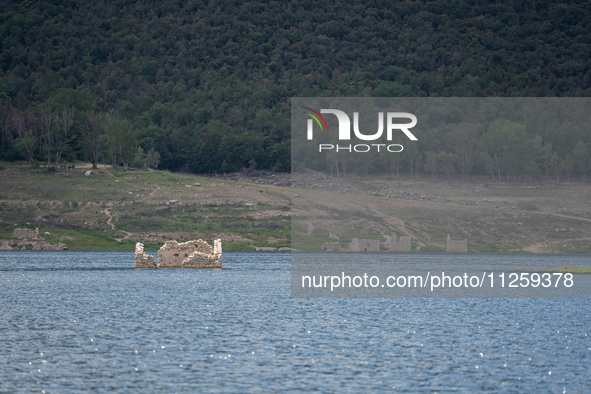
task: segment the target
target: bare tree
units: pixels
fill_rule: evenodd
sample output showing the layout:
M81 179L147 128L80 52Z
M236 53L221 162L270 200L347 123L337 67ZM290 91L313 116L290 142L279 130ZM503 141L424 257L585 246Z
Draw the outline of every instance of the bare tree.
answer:
M12 125L18 137L18 143L26 155L28 161L31 166L35 166L34 153L37 139L27 123L33 123L31 122L27 122L27 114L15 108L11 108L10 112Z
M573 158L581 173L583 178L583 181L586 182L586 175L589 169L591 162L588 146L582 141L578 141L573 151Z
M2 142L2 154L6 153L5 152L5 149L8 142L11 142L12 138L11 139L12 135L10 134L9 119L7 115L6 117L0 118L0 130Z
M45 146L47 157L47 167L49 168L51 164L53 153L52 154L53 140L53 129L52 131L53 118L54 118L52 114L46 112L41 115L41 121L43 129L43 134L45 142Z
M137 152L136 146L137 140L137 130L133 128L133 125L131 121L114 117L110 121L106 134L109 151L113 159L113 166L117 165L120 161L123 164L126 171L128 170L130 162L134 159Z
M84 143L86 147L90 153L92 157L93 163L93 168L97 168L98 162L100 156L101 148L101 137L103 133L103 128L106 122L106 117L103 115L93 116L95 115L89 115L86 120L87 125L87 129L84 135Z
M409 144L407 149L405 149L405 154L404 158L406 159L410 173L411 178L412 180L416 172L418 172L420 165L420 152L416 144Z
M449 142L452 152L457 155L457 163L458 169L461 173L461 179L466 180L472 171L478 151L478 125L466 123L460 123L451 134Z
M74 109L64 109L55 114L55 120L57 124L55 138L55 168L57 169L59 165L60 160L65 147L67 143L71 142L76 136L71 133L71 127L74 121Z

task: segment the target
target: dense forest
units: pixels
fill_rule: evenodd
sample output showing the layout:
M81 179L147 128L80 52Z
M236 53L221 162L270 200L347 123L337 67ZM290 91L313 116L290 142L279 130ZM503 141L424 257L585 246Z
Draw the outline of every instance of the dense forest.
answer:
M491 97L387 98L292 98L293 111L292 128L303 132L292 134L292 172L306 173L310 170L328 172L337 177L361 176L384 174L394 177L402 175L412 178L416 175L464 180L469 180L473 174L490 176L491 181L534 181L541 178L569 181L576 172L585 180L591 166L588 147L584 141L589 139L591 120L591 101L587 98L564 97L524 98ZM337 108L348 114L355 112L350 140L344 140L339 136L341 124L334 115L326 114L326 131L320 125L309 140L306 122L311 116L304 107L308 105L318 108ZM403 108L420 120L410 131L419 138L413 141L397 128L386 133L384 110ZM362 140L357 133L364 135Z
M298 96L444 97L455 96L498 97L591 96L591 1L510 0L493 2L460 0L438 1L260 1L111 1L33 1L3 1L0 5L0 123L2 160L24 160L53 169L74 160L199 173L232 172L245 167L285 172L290 170L290 98ZM486 166L466 165L458 151L461 135L430 135L412 159L402 159L396 173L455 174L488 173ZM537 134L519 135L540 147L539 169L528 174L541 173L546 162L559 174L588 174L591 133L578 133L576 138ZM486 129L486 141L493 138Z

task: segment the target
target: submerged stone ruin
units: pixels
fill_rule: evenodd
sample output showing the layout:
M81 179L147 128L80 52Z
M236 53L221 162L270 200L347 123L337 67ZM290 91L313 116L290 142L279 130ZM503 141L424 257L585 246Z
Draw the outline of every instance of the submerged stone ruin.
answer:
M200 239L181 243L174 241L168 241L162 246L158 252L158 265L152 256L145 254L143 244L139 243L136 244L135 261L135 268L222 268L222 250L221 239L215 240L213 248L205 241Z
M137 242L135 249L135 268L157 268L157 264L153 256L145 254L144 249L144 244Z
M158 252L159 264L159 268L221 268L222 256L221 240L219 239L214 241L214 246L212 247L205 241L201 240L194 240L183 243L179 243L176 241L168 241L162 246Z

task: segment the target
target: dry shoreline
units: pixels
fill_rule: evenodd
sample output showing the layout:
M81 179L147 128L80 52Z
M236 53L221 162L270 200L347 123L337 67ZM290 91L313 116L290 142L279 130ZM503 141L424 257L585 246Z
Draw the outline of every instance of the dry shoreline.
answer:
M221 238L229 250L252 250L256 247L291 247L291 216L302 214L291 206L293 198L306 198L304 205L312 210L319 207L336 210L354 195L359 209L368 215L380 218L381 234L393 233L413 237L413 251L430 252L443 251L447 233L458 239L468 238L468 252L591 253L591 183L574 180L558 184L555 180L538 180L533 183L509 182L492 182L490 178L473 178L468 182L429 178L409 179L404 177L338 178L308 173L303 181L284 173L250 172L204 176L156 171L124 171L118 168L98 168L86 177L87 168L76 168L55 172L18 163L5 163L0 175L0 239L10 239L15 227L35 228L52 233L47 242L65 242L69 249L133 249L136 241L146 243L148 249L154 249L168 240L208 239ZM327 218L320 216L304 221L322 244L328 238Z

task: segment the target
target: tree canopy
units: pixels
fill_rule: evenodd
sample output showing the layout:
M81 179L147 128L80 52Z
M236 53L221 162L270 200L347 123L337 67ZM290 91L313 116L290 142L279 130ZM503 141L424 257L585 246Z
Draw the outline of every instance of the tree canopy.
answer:
M51 161L48 135L56 135L59 121L51 121L51 133L44 127L43 116L56 116L66 110L74 115L63 151L64 158L130 165L139 150L158 159L160 169L206 173L235 171L256 164L256 168L278 171L290 170L290 98L297 96L426 96L591 96L591 1L528 1L506 0L493 3L481 0L417 1L354 0L334 2L317 0L269 1L92 1L66 1L4 2L0 7L0 125L2 129L2 159L7 160ZM506 134L518 139L539 137L540 151L531 155L556 154L556 158L547 165L557 170L587 174L591 132L585 132L578 138L561 139L559 135L570 132L567 127L551 136L520 129L519 125L503 124L475 135L462 128L452 135L434 135L414 160L406 159L395 166L405 172L433 172L434 163L464 176L484 169L474 163L494 163L494 154L485 143ZM117 150L115 132L124 130L130 151ZM507 147L503 157L523 154Z

